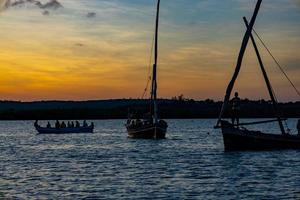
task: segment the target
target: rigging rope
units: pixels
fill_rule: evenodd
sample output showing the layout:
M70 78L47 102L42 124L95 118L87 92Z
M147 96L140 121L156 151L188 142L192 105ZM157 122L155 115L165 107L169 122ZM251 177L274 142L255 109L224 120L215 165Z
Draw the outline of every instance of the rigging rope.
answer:
M151 67L153 55L154 41L155 35L153 34L151 49L150 57L149 61L148 70L147 81L146 86L143 93L142 98L143 100L144 98L145 97L149 87L149 84L152 79L151 74L150 76L151 71Z
M277 60L273 55L270 50L266 45L262 39L255 30L254 28L253 31L254 32L256 36L265 48L272 58L280 70L284 75L294 89L295 91L298 95L299 96L300 96L300 92L299 91L289 77L283 69L282 67Z
M299 96L300 96L300 92L299 91L289 77L285 72L282 67L277 60L273 55L270 50L262 39L255 30L253 27L253 31L256 36L267 51L274 61L280 70L284 75L294 89L298 95ZM278 99L276 95L272 86L271 85L271 89L275 99L275 100L278 105ZM288 133L292 130L290 130L286 121L283 121L284 124L288 132Z

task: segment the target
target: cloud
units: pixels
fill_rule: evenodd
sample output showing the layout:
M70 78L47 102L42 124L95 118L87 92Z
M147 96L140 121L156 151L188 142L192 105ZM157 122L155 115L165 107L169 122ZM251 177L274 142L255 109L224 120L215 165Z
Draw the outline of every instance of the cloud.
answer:
M44 4L41 2L37 0L17 0L13 1L9 0L7 4L11 7L19 7L29 5L35 6L42 9L53 9L55 10L62 7L62 4L60 3L56 0L51 0L48 2L47 2Z
M76 95L71 98L91 98L94 94L98 98L110 98L128 96L139 96L144 88L147 74L155 17L155 6L152 0L57 0L65 7L56 11L49 8L42 9L34 4L20 5L10 9L0 17L1 28L2 48L0 59L0 63L3 69L1 76L1 97L18 99L35 98L68 98L72 94L72 88L76 86ZM242 10L236 0L229 0L225 2L217 0L189 0L188 4L183 0L162 1L159 59L160 96L167 97L184 91L186 95L195 98L203 98L208 96L216 98L222 97L235 66L241 38L245 28L241 21L242 16L252 14L256 0L239 0L249 7L249 13ZM278 14L278 9L261 12L256 28L279 61L287 71L292 80L298 80L299 73L297 69L299 61L297 53L299 49L299 31L298 24L300 16L295 7L299 8L296 0L286 0L291 7L288 12ZM247 93L249 82L254 82L252 88L259 92L263 91L259 81L261 76L256 58L250 45L246 54L238 85L248 94L257 97L252 93ZM265 54L264 58L275 86L285 83L273 62ZM41 17L41 13L46 11L50 12L50 16ZM0 0L1 7L5 7L7 0ZM95 18L88 18L88 13L96 13ZM43 5L51 0L39 0ZM266 4L270 4L271 0L267 0L262 8L266 8ZM127 78L134 77L134 82ZM274 0L277 6L279 0ZM284 90L281 94L288 94ZM11 96L5 94L10 91ZM176 79L176 87L173 86Z
M43 16L44 14L45 16L50 14L50 12L46 10L42 12Z
M82 47L85 45L81 43L76 43L75 46Z
M88 18L92 18L96 17L96 13L94 12L91 12L87 13L86 17Z
M0 0L0 10L4 10L10 8L22 8L26 7L26 8L30 7L37 8L44 10L42 13L44 15L49 15L49 11L46 10L56 10L63 7L61 3L56 0L50 0L47 2L43 4L41 1L35 0Z
M45 9L53 9L55 10L63 7L61 3L56 0L52 0L44 4L40 4L40 8ZM33 1L31 0L26 0L29 1Z

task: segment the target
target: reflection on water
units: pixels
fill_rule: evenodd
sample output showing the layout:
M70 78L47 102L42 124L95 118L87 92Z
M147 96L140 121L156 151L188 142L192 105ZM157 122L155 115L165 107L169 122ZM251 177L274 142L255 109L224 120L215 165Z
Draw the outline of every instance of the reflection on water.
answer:
M0 199L173 199L292 199L300 199L300 151L293 150L287 151L243 152L224 153L222 139L219 130L212 129L216 120L169 120L168 139L159 141L149 140L136 140L128 139L123 125L125 121L119 120L109 120L107 121L96 121L96 133L84 135L36 135L31 122L0 122ZM277 125L271 124L251 127L270 132L280 132ZM296 120L288 120L289 127L296 127Z

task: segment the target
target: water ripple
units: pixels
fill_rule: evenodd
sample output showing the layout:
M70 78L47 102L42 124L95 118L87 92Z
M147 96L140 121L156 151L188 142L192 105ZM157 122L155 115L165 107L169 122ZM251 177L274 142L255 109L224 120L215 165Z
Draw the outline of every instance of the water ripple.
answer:
M300 199L300 151L240 152L224 153L221 133L211 128L214 126L215 120L169 120L170 127L167 140L156 141L127 139L122 120L96 121L96 133L88 135L36 135L31 122L0 122L0 199L125 199L179 199L279 199ZM291 127L295 126L296 120L288 120ZM261 129L275 127L254 127Z

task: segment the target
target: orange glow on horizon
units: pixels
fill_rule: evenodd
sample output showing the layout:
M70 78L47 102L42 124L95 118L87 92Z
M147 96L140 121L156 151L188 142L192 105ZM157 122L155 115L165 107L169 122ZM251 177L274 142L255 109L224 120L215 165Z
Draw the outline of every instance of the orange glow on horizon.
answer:
M1 40L0 59L0 99L29 101L40 100L85 100L127 98L140 98L146 85L149 59L149 52L153 34L153 23L151 16L145 17L145 13L137 13L144 17L141 21L135 21L131 18L120 17L114 13L109 17L101 16L107 20L90 21L74 14L70 17L67 12L44 16L37 10L19 10L15 9L0 13ZM227 85L233 73L244 28L239 15L228 19L235 26L227 26L204 22L196 25L184 24L176 24L165 15L169 13L163 10L159 42L159 58L158 75L159 97L168 98L182 94L189 98L200 99L211 98L217 100L223 99ZM267 16L261 15L262 20L257 21L257 29L261 30L273 52L281 62L298 88L300 87L299 68L295 67L300 64L298 53L300 49L299 29L291 25L286 27L276 26L277 30L268 30L261 25ZM252 47L249 43L242 70L235 89L240 91L241 97L255 99L268 98L264 82ZM295 100L300 100L282 76L271 59L261 47L264 61L279 99L284 101ZM105 8L98 7L98 13L105 12ZM248 13L242 6L239 14ZM122 20L126 20L128 24L124 25ZM225 19L229 13L224 13ZM199 19L205 18L200 14ZM153 11L151 6L149 13Z

